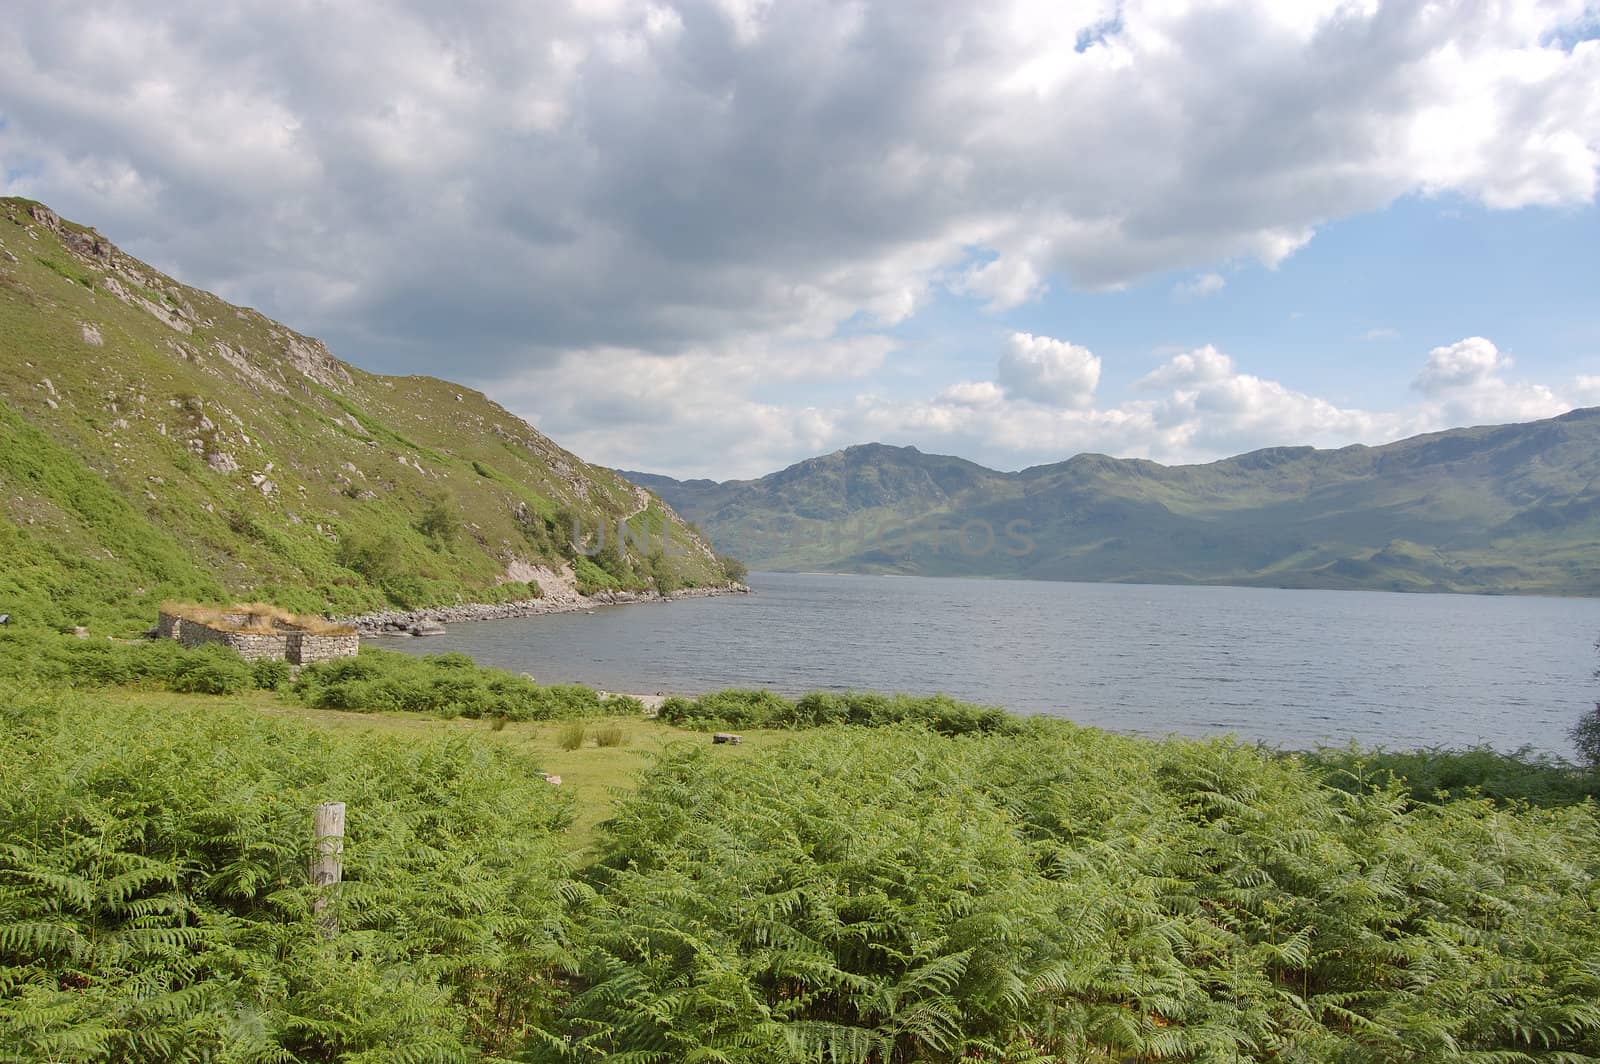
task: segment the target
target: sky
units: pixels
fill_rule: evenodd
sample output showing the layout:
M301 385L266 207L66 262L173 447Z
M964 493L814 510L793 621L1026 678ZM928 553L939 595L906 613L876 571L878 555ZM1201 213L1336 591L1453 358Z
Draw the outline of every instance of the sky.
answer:
M767 0L394 3L22 2L0 25L0 191L40 199L169 273L325 339L338 356L375 372L435 374L479 388L591 462L686 477L752 477L858 442L906 444L1011 470L1091 451L1190 463L1271 445L1377 443L1452 426L1537 419L1600 400L1600 0L1065 0L846 2Z

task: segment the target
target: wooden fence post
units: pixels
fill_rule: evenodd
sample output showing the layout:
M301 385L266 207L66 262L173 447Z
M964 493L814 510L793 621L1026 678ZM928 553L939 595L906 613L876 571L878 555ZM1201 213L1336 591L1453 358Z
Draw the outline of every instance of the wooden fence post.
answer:
M338 935L338 916L333 904L338 885L342 879L342 860L345 829L345 804L341 802L321 803L315 807L313 828L314 846L310 869L310 882L318 890L312 904L324 937L331 939Z

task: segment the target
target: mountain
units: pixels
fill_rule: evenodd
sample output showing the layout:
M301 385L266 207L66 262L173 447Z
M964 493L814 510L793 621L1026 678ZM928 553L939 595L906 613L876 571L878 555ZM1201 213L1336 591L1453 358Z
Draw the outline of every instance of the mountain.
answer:
M633 472L622 475L658 493L708 534L714 543L759 568L1166 583L1202 583L1327 588L1600 595L1600 407L1534 423L1450 430L1376 447L1274 447L1203 465L1171 466L1090 454L1013 473L997 472L964 460L878 444L856 446L750 481L686 481Z
M347 613L385 607L527 598L530 580L585 589L725 584L723 564L667 505L607 470L582 461L476 391L429 377L380 377L339 361L319 341L172 279L120 251L102 236L26 199L0 199L0 613L57 625L150 623L160 598L262 597L294 609ZM608 546L591 560L568 548L573 524L593 546L598 527L611 529ZM630 539L618 549L617 521L626 520Z

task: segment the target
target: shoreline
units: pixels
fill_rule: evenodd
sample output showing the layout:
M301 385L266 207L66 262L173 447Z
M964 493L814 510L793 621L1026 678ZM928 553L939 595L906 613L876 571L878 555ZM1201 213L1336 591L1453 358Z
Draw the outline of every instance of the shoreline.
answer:
M420 608L416 610L391 610L340 618L341 622L353 625L362 637L406 637L415 635L414 628L435 628L448 624L500 620L559 613L582 612L599 607L641 604L660 604L683 599L704 598L752 593L745 583L719 587L679 589L664 596L656 592L603 591L589 597L556 595L501 603L468 603Z

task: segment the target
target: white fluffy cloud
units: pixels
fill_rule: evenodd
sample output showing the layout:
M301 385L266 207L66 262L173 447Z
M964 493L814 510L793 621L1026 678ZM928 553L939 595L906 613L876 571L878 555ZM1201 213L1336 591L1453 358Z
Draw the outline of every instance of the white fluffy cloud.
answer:
M0 153L10 190L40 195L196 281L316 329L377 368L430 369L448 343L452 366L482 378L593 347L637 347L668 355L743 336L826 338L844 321L901 322L941 286L1003 310L1060 283L1098 288L1244 256L1275 264L1312 238L1318 225L1414 193L1458 193L1497 207L1591 202L1600 156L1600 41L1570 42L1585 0L1412 5L1303 0L945 3L484 0L445 16L429 3L282 5L239 15L196 0L157 6L112 0L64 6L28 0L0 29ZM1222 275L1201 273L1197 295L1215 289Z
M1513 360L1486 338L1474 336L1431 350L1414 386L1430 400L1426 407L1443 423L1461 423L1490 419L1521 420L1552 416L1571 408L1575 402L1563 399L1547 386L1507 380L1501 375L1513 367ZM1585 390L1580 377L1571 389L1573 398L1581 401Z
M1375 444L1442 428L1553 416L1585 402L1600 402L1600 377L1578 377L1562 392L1502 376L1511 363L1491 342L1475 336L1434 350L1425 357L1419 380L1449 377L1415 402L1386 409L1349 408L1240 369L1232 357L1208 345L1173 355L1138 381L1131 398L1108 406L1094 403L1092 386L1019 390L1006 380L1019 372L1049 374L1061 365L1079 372L1078 386L1098 378L1099 360L1090 350L1062 339L1018 333L1006 338L996 358L994 379L959 381L927 399L895 399L872 394L804 407L745 400L746 392L771 374L746 369L748 358L703 351L670 360L633 351L601 351L503 383L495 391L528 403L582 453L615 466L715 478L759 476L802 458L871 439L963 455L1001 469L1058 461L1087 450L1171 462L1206 461L1266 446ZM767 352L772 374L801 352Z
M1061 453L1079 445L1166 453L1295 425L1331 436L1364 432L1359 416L1208 359L1212 373L1117 406L1095 406L1099 360L1071 344L1020 353L990 381L955 386L920 406L881 397L846 403L826 386L871 375L893 343L880 334L949 295L996 314L1065 289L1108 290L1179 270L1195 297L1220 290L1227 262L1282 263L1326 224L1413 195L1455 195L1495 208L1593 203L1600 164L1600 46L1573 30L1594 12L1587 0L1448 0L1427 4L1301 0L1107 0L893 3L886 0L480 0L448 11L420 0L228 8L205 2L27 1L0 25L0 182L6 192L35 195L179 275L326 337L337 352L378 371L439 372L507 388L501 397L588 455L650 457L625 419L663 394L684 397L674 469L730 459L728 469L798 457L813 441L923 424L932 440L985 431L984 455ZM1505 382L1503 366L1460 385L1425 369L1429 410L1548 409L1556 394ZM586 400L543 390L593 385L612 397L618 419L580 420Z
M1066 408L1021 400L1002 383L972 381L949 388L931 401L903 403L875 400L838 419L841 426L897 441L917 440L936 446L940 443L1004 467L1059 460L1085 449L1173 462L1212 458L1281 442L1332 445L1392 438L1421 417L1419 412L1379 413L1344 408L1237 369L1232 358L1209 345L1174 355L1138 382L1137 397L1107 408L1085 403ZM1002 378L1012 350L1010 343L997 362L997 379ZM1080 358L1095 358L1087 349L1059 341L1049 341L1081 353ZM1026 337L1035 345L1050 338Z
M1415 383L1416 387L1426 395L1433 396L1480 387L1486 382L1493 380L1499 371L1510 367L1512 361L1487 339L1475 336L1464 339L1453 344L1437 347L1431 351Z
M1082 409L1092 405L1101 374L1101 360L1086 348L1061 340L1014 331L1009 337L998 364L997 382L1009 398L1030 400L1061 408Z

